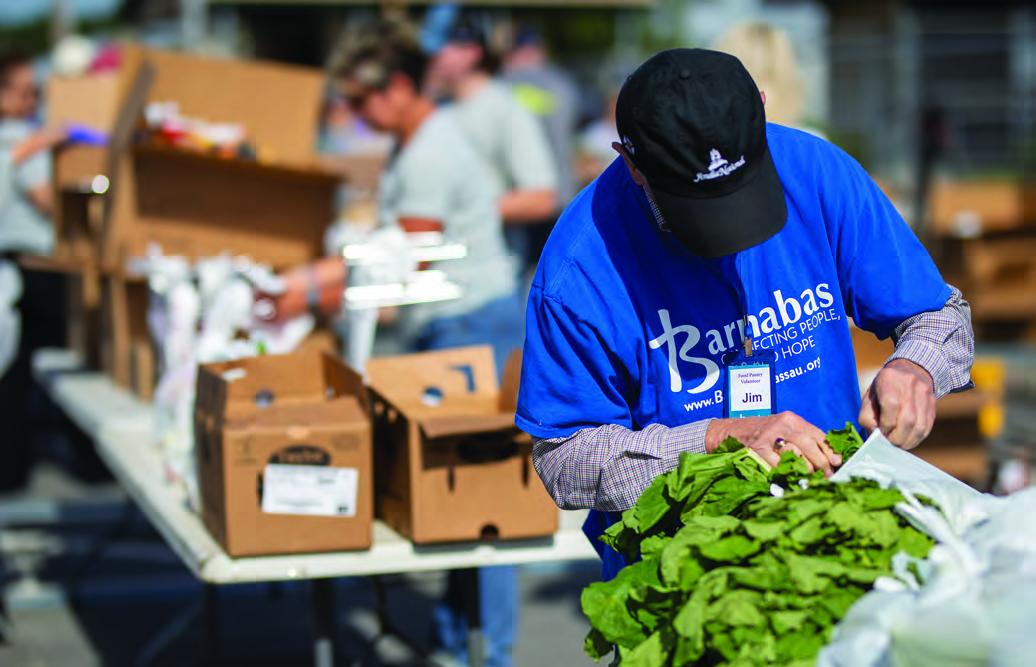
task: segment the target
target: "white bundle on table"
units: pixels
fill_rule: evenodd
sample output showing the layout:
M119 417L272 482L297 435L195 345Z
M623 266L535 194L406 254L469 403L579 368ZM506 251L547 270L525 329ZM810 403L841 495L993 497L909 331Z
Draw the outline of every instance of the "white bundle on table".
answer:
M974 492L954 480L946 480L874 463L852 472L899 488L908 500L898 508L915 526L938 541L926 559L916 559L900 553L894 561L895 576L879 578L873 591L857 601L836 629L834 640L818 655L817 667L1019 667L1036 664L1036 636L1031 627L1036 614L1036 489L1027 489L1005 498ZM931 499L939 508L922 501L919 497Z
M132 269L147 276L150 290L148 326L159 356L159 377L154 396L156 438L162 450L168 479L173 483L183 484L192 503L197 504L197 487L193 454L193 408L198 364L232 360L265 353L280 354L291 352L312 332L316 321L309 313L283 322L270 322L256 312L256 293L276 294L283 291L283 286L270 268L242 257L220 256L190 262L187 258L162 255L158 248L152 248L147 258L132 263Z

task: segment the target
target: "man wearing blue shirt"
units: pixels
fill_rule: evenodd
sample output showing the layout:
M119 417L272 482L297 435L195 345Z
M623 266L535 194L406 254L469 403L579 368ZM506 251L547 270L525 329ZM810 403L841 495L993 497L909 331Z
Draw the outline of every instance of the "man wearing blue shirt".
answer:
M594 536L631 505L656 476L674 467L683 451L709 454L726 436L734 436L773 464L785 448L800 455L814 468L829 472L842 463L825 442L824 432L850 421L882 432L899 446L910 449L930 433L938 396L969 388L973 345L969 307L960 292L945 283L924 248L859 164L838 148L811 135L765 122L764 97L737 58L709 50L673 49L650 58L626 80L616 105L621 157L570 203L548 242L531 288L517 424L535 438L534 463L549 492L562 508L593 508L587 531ZM861 328L896 341L896 350L860 401L848 319ZM606 578L622 565L617 555L602 548Z

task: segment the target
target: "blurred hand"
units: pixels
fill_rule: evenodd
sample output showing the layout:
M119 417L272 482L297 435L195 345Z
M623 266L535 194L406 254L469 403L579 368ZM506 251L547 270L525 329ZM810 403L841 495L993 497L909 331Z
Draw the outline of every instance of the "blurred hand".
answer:
M786 411L775 415L732 419L715 419L710 423L706 436L706 449L710 454L728 437L732 436L759 455L772 466L778 465L782 452L790 451L804 459L811 470L822 470L827 476L842 463L842 458L827 445L825 433L793 412Z
M51 149L68 140L68 134L66 130L61 128L45 128L35 132L14 146L11 152L12 161L17 165L40 151Z
M936 408L933 379L921 366L904 359L896 359L889 363L880 371L863 397L863 403L858 422L865 428L871 430L878 428L890 442L905 449L911 449L928 436L934 423Z
M277 294L262 293L257 296L257 302L261 301L269 304L270 315L263 319L282 322L310 311L310 295L316 296L316 308L321 314L328 315L336 313L340 307L343 299L347 275L347 269L344 261L338 257L328 257L289 270L280 275L285 285L284 293Z

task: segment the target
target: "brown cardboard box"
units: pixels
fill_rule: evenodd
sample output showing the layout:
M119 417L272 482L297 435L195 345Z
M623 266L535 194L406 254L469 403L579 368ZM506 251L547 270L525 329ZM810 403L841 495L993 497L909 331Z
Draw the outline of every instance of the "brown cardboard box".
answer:
M104 132L110 131L115 124L119 107L119 77L115 72L75 77L54 76L48 79L46 86L47 122L55 127L71 123L83 124ZM67 186L75 185L96 175L105 173L106 160L104 147L69 145L61 148L55 157L54 168L59 184Z
M933 184L929 201L931 226L940 235L970 237L982 234L1015 230L1035 223L1030 190L1032 186L1017 178L980 180L961 180L939 179Z
M334 196L340 177L320 167L315 151L325 78L320 70L262 62L206 58L176 52L127 47L120 72L120 98L124 102L116 134L123 146L112 166L112 206L105 219L99 249L102 265L108 271L124 271L126 259L144 254L150 243L158 243L165 253L196 257L232 252L281 268L308 261L321 254L324 230L334 217ZM202 152L130 142L131 126L148 102L176 102L184 115L242 124L259 157L257 161L221 157Z
M370 548L373 506L372 487L371 434L367 395L361 379L334 356L313 351L200 366L195 413L196 452L203 518L209 530L231 556L347 550ZM271 491L263 485L268 464L324 466L323 476L342 468L355 470L355 498L343 501L354 513L350 516L269 513L262 510L263 496Z
M340 178L317 167L315 151L319 112L324 91L324 75L319 70L253 61L206 58L175 52L127 46L115 85L119 107L112 134L109 169L111 186L98 230L93 234L96 258L103 274L101 309L104 368L121 384L148 398L152 390L156 367L146 327L146 285L126 272L127 259L145 254L150 243L157 243L166 254L198 258L228 252L247 256L278 269L306 262L322 255L323 233L334 216L334 194ZM147 102L176 102L184 114L209 120L241 123L260 156L256 162L136 142L134 129Z
M366 368L374 406L377 516L415 543L544 537L557 531L558 511L531 465L531 442L514 426L514 399L517 392L520 356L510 359L502 388L498 388L491 348L483 346L370 360Z

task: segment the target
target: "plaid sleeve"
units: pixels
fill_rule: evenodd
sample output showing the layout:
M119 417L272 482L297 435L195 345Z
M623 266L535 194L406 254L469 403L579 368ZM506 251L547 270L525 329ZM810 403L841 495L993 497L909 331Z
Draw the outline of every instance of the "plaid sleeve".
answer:
M886 363L895 359L904 359L914 362L929 372L933 379L935 394L937 398L949 393L963 391L974 386L969 374L974 357L974 335L972 327L970 306L958 289L951 286L951 293L944 307L938 311L921 313L904 321L895 328L893 336L896 345L895 350Z
M654 424L636 432L618 425L607 425L581 430L566 438L536 439L533 448L534 465L546 488L559 507L566 509L580 509L591 508L606 511L623 511L631 507L656 477L676 467L680 454L686 451L702 454L706 453L705 437L711 418L672 428Z

